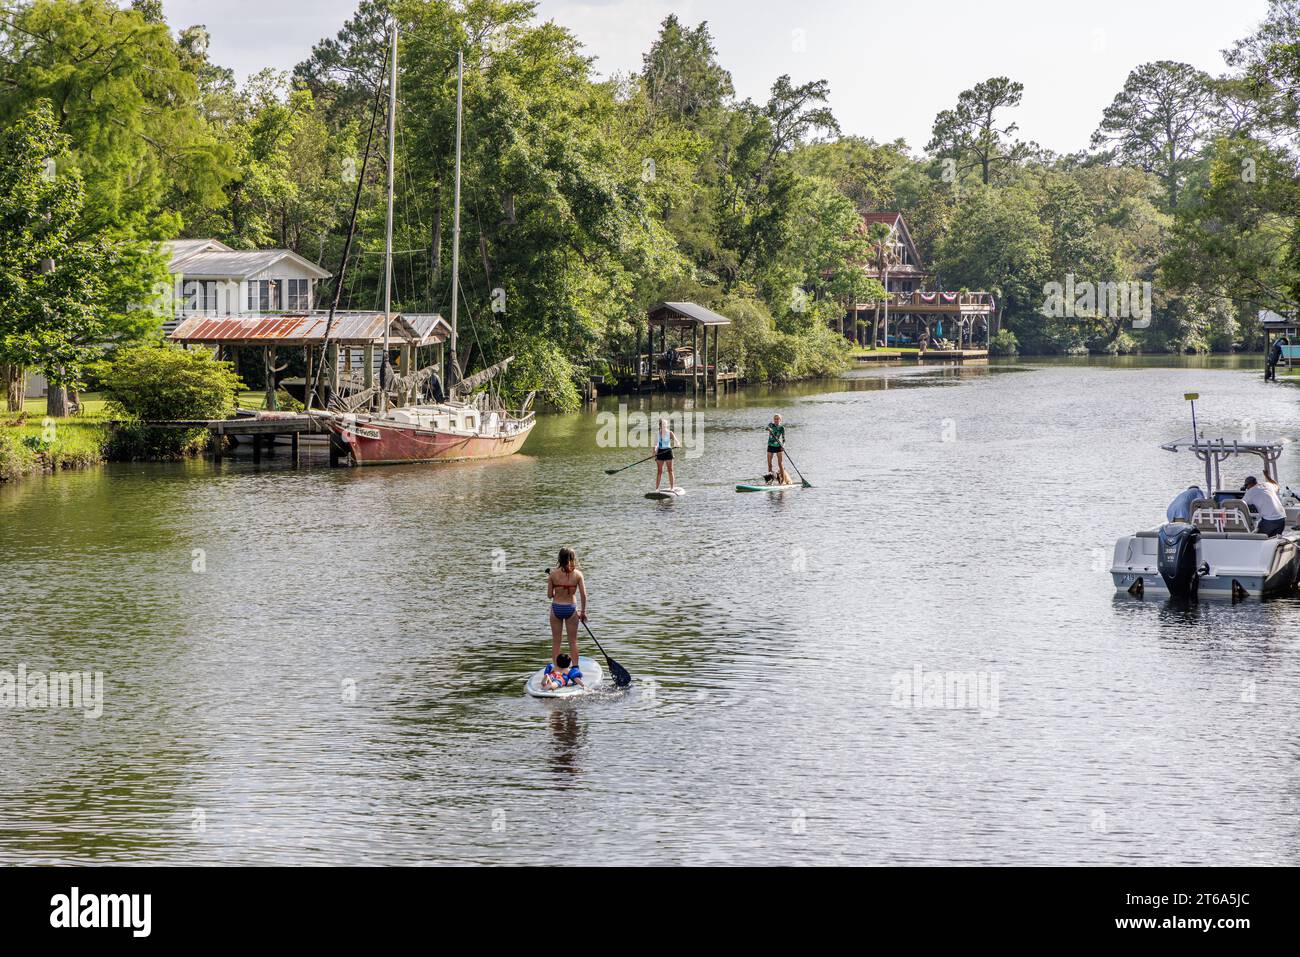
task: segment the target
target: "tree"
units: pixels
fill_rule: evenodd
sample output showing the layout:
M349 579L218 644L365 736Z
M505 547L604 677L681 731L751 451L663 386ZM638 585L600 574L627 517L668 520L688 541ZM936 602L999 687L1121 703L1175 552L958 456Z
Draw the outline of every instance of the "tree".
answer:
M94 244L77 238L85 197L77 170L59 171L58 158L62 156L67 139L58 133L52 105L41 102L0 133L0 359L7 367L7 380L12 383L23 367L38 367L50 382L49 415L63 416L65 389L77 384L88 343L105 329L96 306L104 297L103 252ZM10 411L21 409L21 394L15 398L11 384L9 393Z
M1014 320L1016 334L1023 342L1026 332L1039 333L1044 286L1050 266L1049 235L1038 215L1039 198L1022 184L1000 189L982 188L964 192L956 213L960 228L951 230L940 248L937 265L945 278L945 285L995 291L998 300L997 327L1001 329L1004 316Z
M1162 264L1165 277L1177 289L1233 300L1240 307L1265 308L1289 314L1300 309L1300 190L1290 158L1277 148L1251 139L1221 139L1213 145L1207 184L1197 187L1187 208L1179 211L1169 251Z
M659 35L643 58L642 77L652 117L663 114L688 128L699 129L708 124L717 112L734 94L731 75L718 64L712 38L706 22L702 22L693 29L684 28L674 13L662 22Z
M993 77L961 93L954 109L941 111L935 118L931 140L925 149L938 157L952 160L958 175L974 169L979 169L982 183L987 186L991 183L993 172L997 167L1015 163L1024 153L1026 146L1010 138L1018 128L1015 123L1000 124L999 112L1019 106L1023 92L1023 85L1006 77Z
M724 165L716 193L716 210L721 258L718 264L726 291L732 291L738 282L752 277L753 263L771 261L788 240L788 228L798 194L798 174L783 161L789 152L815 132L838 133L839 127L826 103L830 86L822 79L795 87L787 74L775 81L768 102L761 108L747 101L733 115L724 158Z
M1155 173L1165 184L1170 212L1178 207L1180 189L1190 166L1218 122L1218 98L1210 76L1188 64L1169 61L1158 61L1137 67L1129 75L1123 88L1103 114L1102 122L1091 138L1094 150L1109 147L1112 158Z
M1235 43L1225 54L1228 64L1242 71L1241 81L1264 107L1263 118L1274 129L1288 136L1294 147L1300 126L1300 0L1270 0L1269 12L1257 32Z
M879 341L881 312L880 304L885 303L885 334L887 343L888 329L888 269L898 262L898 248L894 238L894 230L886 223L877 222L871 224L867 232L867 239L874 256L877 271L881 278L880 294L876 300L877 304L873 317L871 349L875 349Z
M68 136L67 164L79 171L87 196L78 239L112 232L117 236L161 239L176 234L177 221L158 215L168 196L184 196L199 204L220 204L226 159L198 112L198 92L194 76L183 67L176 42L150 3L139 9L122 9L110 0L35 0L5 15L7 29L0 31L0 125L9 124L42 99L53 104L57 131Z
M791 152L791 166L803 176L817 176L830 180L842 194L852 200L860 213L895 208L895 179L910 163L903 141L882 144L857 136L844 136L834 140L800 145Z

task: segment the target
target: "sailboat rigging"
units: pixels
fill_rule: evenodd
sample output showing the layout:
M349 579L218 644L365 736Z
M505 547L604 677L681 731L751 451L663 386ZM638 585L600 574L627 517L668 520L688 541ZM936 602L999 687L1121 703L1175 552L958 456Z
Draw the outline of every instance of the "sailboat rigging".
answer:
M337 451L354 465L457 461L506 456L520 449L536 423L531 394L519 410L506 410L495 392L474 392L507 369L513 356L463 379L458 352L460 212L463 111L463 52L457 54L456 134L449 369L449 394L444 397L435 379L436 365L413 373L405 368L400 376L389 374L389 330L400 318L392 314L393 236L398 55L398 29L395 23L392 31L389 90L387 210L384 279L384 339L379 384L350 396L337 396L330 411L308 411L328 426ZM415 402L425 384L433 384L434 402L427 405ZM377 401L378 411L367 411Z

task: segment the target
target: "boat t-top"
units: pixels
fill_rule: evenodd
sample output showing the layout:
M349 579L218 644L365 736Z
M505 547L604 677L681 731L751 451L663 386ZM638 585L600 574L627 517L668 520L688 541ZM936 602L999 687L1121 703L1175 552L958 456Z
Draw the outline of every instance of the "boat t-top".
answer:
M1136 595L1192 597L1265 598L1294 590L1300 573L1300 502L1289 489L1283 497L1286 514L1285 529L1272 537L1257 531L1260 516L1242 500L1242 491L1224 489L1222 480L1223 463L1239 458L1260 459L1264 475L1276 482L1278 461L1285 445L1280 441L1241 441L1222 438L1210 439L1195 433L1192 437L1165 443L1160 447L1171 452L1191 452L1203 465L1206 496L1191 503L1189 521L1175 521L1119 538L1115 546L1111 571L1116 590Z

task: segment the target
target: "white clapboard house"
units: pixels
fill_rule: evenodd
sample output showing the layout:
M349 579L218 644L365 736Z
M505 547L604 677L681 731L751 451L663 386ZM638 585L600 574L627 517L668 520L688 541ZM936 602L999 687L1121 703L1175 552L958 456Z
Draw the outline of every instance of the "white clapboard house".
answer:
M161 296L159 304L163 312L162 331L169 336L183 320L196 316L233 317L273 314L311 314L315 306L315 283L330 277L330 273L288 249L236 250L215 239L180 239L164 243L173 285L169 295ZM48 389L43 376L31 370L27 375L26 395L31 398L44 396Z
M330 273L296 253L286 249L238 251L216 240L185 239L164 244L171 257L169 267L174 284L174 314L163 326L169 335L182 320L191 316L242 316L276 314L310 314L315 308L315 282L329 278Z

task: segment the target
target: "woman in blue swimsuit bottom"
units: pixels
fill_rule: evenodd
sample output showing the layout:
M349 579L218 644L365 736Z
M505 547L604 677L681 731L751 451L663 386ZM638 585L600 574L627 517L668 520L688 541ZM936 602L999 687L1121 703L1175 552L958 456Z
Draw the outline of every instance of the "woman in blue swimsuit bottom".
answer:
M560 652L562 628L567 631L570 659L576 667L579 660L577 641L578 624L587 620L587 595L583 574L578 567L576 552L571 548L565 547L560 549L556 567L548 574L548 597L551 601L549 618L552 636L551 661L555 662ZM580 601L582 607L575 606L575 595Z

